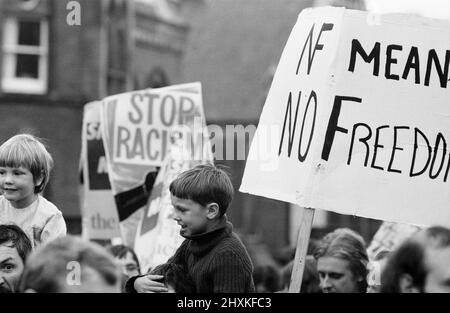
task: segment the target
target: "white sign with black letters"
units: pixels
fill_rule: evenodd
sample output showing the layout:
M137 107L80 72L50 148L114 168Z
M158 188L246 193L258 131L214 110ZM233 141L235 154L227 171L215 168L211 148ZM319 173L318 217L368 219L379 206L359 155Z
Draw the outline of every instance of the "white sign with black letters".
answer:
M375 15L365 12L328 7L304 10L300 15L284 49L253 141L242 182L241 191L294 203L304 207L334 211L339 213L419 225L450 225L450 94L448 89L450 54L450 21L428 19L409 15ZM261 137L270 129L274 142L264 157L259 157L257 143L264 141ZM267 166L267 159L277 166Z

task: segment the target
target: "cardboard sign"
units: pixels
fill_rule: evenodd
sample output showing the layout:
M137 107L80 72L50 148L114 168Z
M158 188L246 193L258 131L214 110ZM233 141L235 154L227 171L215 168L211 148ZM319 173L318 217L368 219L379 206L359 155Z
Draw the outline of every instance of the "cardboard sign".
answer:
M99 239L108 240L112 238L120 236L118 215L110 185L108 175L105 153L103 145L100 123L100 108L101 102L92 102L85 105L84 110L82 130L82 147L83 185L83 192L82 227L83 237L89 239Z
M252 143L240 191L298 204L302 207L328 210L340 213L409 224L450 226L450 176L450 96L448 89L450 54L450 22L397 14L391 15L375 15L364 12L327 7L304 10L299 16L283 52Z
M102 102L102 113L103 141L105 146L109 177L118 211L122 236L125 244L133 246L138 225L142 218L143 210L147 204L149 196L156 178L157 172L175 139L182 138L183 147L190 154L190 158L202 160L202 154L207 147L204 143L203 130L204 119L201 86L199 82L162 88L140 90L107 97Z

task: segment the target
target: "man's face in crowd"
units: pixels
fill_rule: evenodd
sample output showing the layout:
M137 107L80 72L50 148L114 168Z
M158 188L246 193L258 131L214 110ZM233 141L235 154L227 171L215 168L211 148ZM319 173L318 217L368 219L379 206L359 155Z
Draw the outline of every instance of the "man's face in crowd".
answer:
M450 246L445 248L432 248L426 249L425 258L425 267L427 271L427 274L424 287L424 291L428 293L450 293Z
M16 290L18 286L19 280L24 268L24 264L16 248L12 246L12 242L0 244L0 288L4 291L8 291L12 292Z
M318 259L317 268L319 274L320 280L320 287L324 293L352 293L359 292L358 283L359 278L354 275L350 269L350 265L349 261L342 259L334 257L329 256L325 256Z
M180 235L185 236L189 236L199 234L204 232L207 230L208 220L207 216L208 210L207 208L192 200L188 199L182 199L175 196L171 195L171 201L174 208L174 218L177 223L181 226Z
M128 277L131 277L136 276L140 274L139 272L138 265L134 259L132 254L130 253L132 252L127 252L123 258L117 259L119 263L123 273L124 274Z

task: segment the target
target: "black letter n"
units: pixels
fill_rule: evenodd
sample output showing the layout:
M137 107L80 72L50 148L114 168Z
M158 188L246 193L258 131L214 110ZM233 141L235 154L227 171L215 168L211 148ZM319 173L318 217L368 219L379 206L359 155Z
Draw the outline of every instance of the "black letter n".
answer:
M282 150L282 145L283 143L286 126L287 120L289 114L289 122L288 137L289 135L288 144L288 157L290 157L294 138L297 120L298 111L301 97L301 92L300 90L298 97L298 98L295 115L293 129L291 129L292 111L291 113L292 101L292 94L290 91L284 120L282 134L279 146L279 151L278 155L280 155Z
M334 25L330 23L323 23L315 44L314 48L312 48L312 40L314 29L315 24L312 25L311 29L307 38L304 44L302 52L299 59L296 71L296 75L299 75L298 74L303 56L306 48L306 46L309 42L308 66L307 70L307 74L309 75L311 70L312 64L315 54L316 50L323 50L323 44L320 44L319 41L323 31L330 31L332 30Z

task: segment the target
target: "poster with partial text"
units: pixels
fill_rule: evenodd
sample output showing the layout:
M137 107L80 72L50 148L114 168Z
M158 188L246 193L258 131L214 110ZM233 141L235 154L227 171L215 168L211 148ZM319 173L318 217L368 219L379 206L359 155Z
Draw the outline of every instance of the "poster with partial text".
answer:
M208 149L204 139L204 120L201 83L190 83L161 88L139 90L111 96L103 99L101 117L104 136L103 140L106 152L109 177L118 211L121 231L124 243L130 246L134 246L138 225L142 218L160 168L176 138L181 138L181 142L191 159L203 160L202 153Z
M84 106L84 110L82 130L82 152L81 163L83 179L82 206L82 236L87 239L104 240L110 240L113 238L120 237L119 222L117 211L108 177L108 172L100 124L100 110L101 102L97 101L88 103Z

